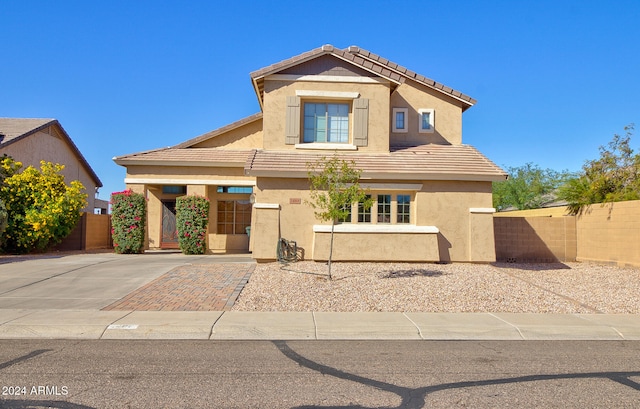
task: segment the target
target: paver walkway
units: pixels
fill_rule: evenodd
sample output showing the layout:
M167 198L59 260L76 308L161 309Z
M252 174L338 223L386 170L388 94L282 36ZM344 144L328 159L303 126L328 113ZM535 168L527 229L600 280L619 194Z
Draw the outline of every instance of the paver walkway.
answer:
M226 311L230 310L238 296L249 279L255 267L255 264L245 263L221 263L219 264L191 265L178 267L129 294L116 302L102 309L107 310L167 311Z

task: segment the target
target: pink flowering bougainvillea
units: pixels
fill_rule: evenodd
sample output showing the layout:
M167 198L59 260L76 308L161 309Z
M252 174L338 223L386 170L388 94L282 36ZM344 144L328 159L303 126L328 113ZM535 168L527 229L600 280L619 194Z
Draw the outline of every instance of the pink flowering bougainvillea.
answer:
M146 210L146 201L144 195L136 193L129 189L121 192L114 192L111 196L111 215L113 244L115 252L121 254L143 253L144 249Z
M194 195L184 196L176 198L176 219L178 234L179 247L184 254L204 254L206 247L206 236L208 223L209 209L209 200L205 197Z

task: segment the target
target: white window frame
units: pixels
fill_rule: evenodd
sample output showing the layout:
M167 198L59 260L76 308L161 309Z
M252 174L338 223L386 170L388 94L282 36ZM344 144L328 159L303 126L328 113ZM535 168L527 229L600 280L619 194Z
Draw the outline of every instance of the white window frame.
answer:
M433 133L435 128L435 109L420 108L419 110L418 125L419 133ZM429 121L430 129L424 129L422 125L423 125L423 114L429 114Z
M360 203L353 203L351 209L351 221L341 221L339 224L350 224L369 225L373 224L392 225L411 225L415 224L415 192L406 191L406 192L394 190L371 191L367 195L373 199L373 205L365 212L361 212ZM378 212L378 196L390 196L391 201L389 202L390 208L390 220L386 222L378 220L380 215ZM397 199L400 195L405 196L409 196L409 222L398 222L398 203ZM370 221L359 221L363 218L368 218ZM414 185L406 185L411 187Z
M407 133L408 131L408 108L393 108L392 111L392 131L395 133ZM398 129L396 120L397 116L397 113L400 113L401 111L404 115L404 128L399 128Z

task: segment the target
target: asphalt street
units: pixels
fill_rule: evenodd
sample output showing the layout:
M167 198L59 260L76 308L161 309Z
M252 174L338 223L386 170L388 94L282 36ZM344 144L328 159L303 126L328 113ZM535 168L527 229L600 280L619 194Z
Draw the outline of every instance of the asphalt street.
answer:
M287 341L182 341L0 340L0 408L184 408L476 408L517 407L524 408L632 408L640 405L640 341Z

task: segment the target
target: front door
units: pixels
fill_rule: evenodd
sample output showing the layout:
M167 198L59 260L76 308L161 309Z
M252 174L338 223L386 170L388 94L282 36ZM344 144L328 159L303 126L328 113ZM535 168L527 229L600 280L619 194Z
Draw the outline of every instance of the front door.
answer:
M179 248L178 241L178 234L176 224L176 200L171 201L167 200L168 201L162 201L162 231L160 247L164 249L172 249Z

